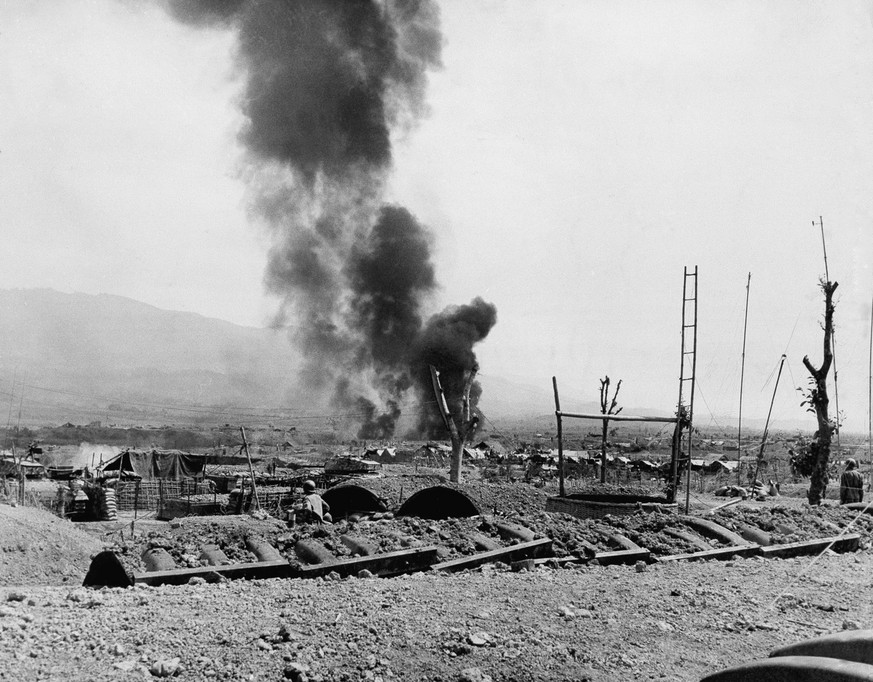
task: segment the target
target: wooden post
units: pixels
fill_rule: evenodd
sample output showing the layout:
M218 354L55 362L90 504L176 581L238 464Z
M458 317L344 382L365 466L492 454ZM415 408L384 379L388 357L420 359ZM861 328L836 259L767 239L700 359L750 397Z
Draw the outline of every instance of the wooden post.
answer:
M253 498L254 498L256 509L260 509L260 504L256 488L255 477L253 466L245 433L244 427L240 426L240 431L243 443L243 447L246 453L249 468L252 481ZM242 491L244 494L244 483Z
M782 354L769 409L757 458L755 472L752 482L752 488L754 489L764 457L764 451L768 434L770 420L783 367L786 359L786 355Z
M749 271L747 281L745 306L743 340L741 362L738 427L737 446L738 453L737 464L737 486L740 486L741 482L740 473L741 469L742 449L742 413L743 397L744 371L746 347L748 312L749 294L751 274Z
M685 508L685 513L687 516L690 512L690 499L691 479L692 465L693 443L693 430L690 420L688 426L688 466L686 472ZM690 414L690 407L689 409L689 416Z
M608 418L604 418L602 422L601 459L600 483L605 485L606 481L607 455Z
M140 490L141 483L141 479L137 479L135 487L134 496L134 516L131 525L131 535L133 536L135 532L135 523L137 519L138 513L138 505ZM119 499L116 503L120 503ZM119 479L119 485L120 483L120 477Z
M677 412L677 418L671 442L671 463L670 480L668 500L671 503L675 502L676 494L678 490L679 476L679 472L678 468L681 451L681 423L682 407L681 403Z
M555 403L555 412L557 423L558 453L559 485L559 496L564 497L565 493L564 462L562 436L562 416L556 379L553 375L553 384Z

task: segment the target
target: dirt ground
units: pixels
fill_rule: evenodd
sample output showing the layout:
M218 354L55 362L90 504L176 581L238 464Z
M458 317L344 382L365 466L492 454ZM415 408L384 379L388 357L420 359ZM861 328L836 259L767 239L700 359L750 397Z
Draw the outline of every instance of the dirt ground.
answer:
M127 565L137 569L138 554L145 545L167 546L181 566L194 555L199 544L216 541L236 560L247 560L244 537L253 534L268 538L289 555L296 533L312 537L267 517L188 518L174 524L139 518L133 538L128 520L74 525L35 508L0 506L0 680L136 680L172 677L181 680L516 680L697 680L709 672L759 658L777 646L846 628L873 628L873 553L869 550L801 558L659 563L635 566L576 566L516 573L500 564L452 575L425 573L389 579L284 579L92 590L79 587L92 555L105 546L127 547ZM603 525L651 543L665 542L664 554L683 549L683 541L663 532L676 521L659 514L591 521L543 512L546 493L535 488L471 483L468 492L488 514L521 522L569 552L574 540L602 538ZM869 547L871 522L834 506L810 509L799 500L782 498L759 502L741 502L712 517L725 525L741 521L769 531L780 541L834 534L851 523ZM440 522L396 518L370 523L371 539L387 552L407 539L438 542L461 554L474 550L460 541L489 521L475 518ZM316 535L340 555L344 550L334 537L340 527ZM724 498L696 497L695 511L725 502ZM411 483L406 480L402 497L408 497ZM385 493L399 482L385 482Z
M44 510L22 506L13 507L8 504L0 504L0 585L18 584L79 585L94 553L101 551L103 542L71 522L60 518Z

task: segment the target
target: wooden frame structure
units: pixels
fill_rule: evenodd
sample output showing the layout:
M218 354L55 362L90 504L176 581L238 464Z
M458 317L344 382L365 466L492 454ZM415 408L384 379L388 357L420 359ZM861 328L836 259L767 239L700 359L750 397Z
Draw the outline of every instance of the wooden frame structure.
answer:
M683 278L682 330L681 335L682 353L679 382L679 396L676 417L657 417L604 414L591 414L564 412L561 409L556 377L552 377L557 425L558 452L559 494L563 498L566 494L565 486L562 423L564 418L575 418L601 421L606 425L609 421L675 423L671 455L671 483L668 496L669 503L674 503L678 484L679 463L683 431L687 428L688 438L688 448L686 474L686 497L685 510L687 514L689 506L693 412L697 343L697 281L698 271L696 265L691 273L685 268ZM685 382L691 382L688 408L684 406ZM689 293L689 279L694 282Z

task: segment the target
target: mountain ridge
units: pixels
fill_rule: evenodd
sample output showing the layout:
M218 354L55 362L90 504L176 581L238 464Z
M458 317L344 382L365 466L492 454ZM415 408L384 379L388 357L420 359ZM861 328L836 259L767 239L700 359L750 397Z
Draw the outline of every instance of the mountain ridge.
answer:
M61 412L111 417L108 406L124 404L149 403L166 406L171 419L173 406L234 406L239 410L259 407L304 414L313 410L312 397L298 387L297 372L302 362L285 330L249 327L194 312L168 310L116 294L63 293L50 289L0 289L0 395L19 400L24 392L24 403L33 419L55 417ZM555 409L550 378L543 378L541 386L521 377L509 378L487 374L478 377L483 389L481 407L492 424L505 420L539 420ZM561 398L565 411L599 414L600 405L564 389ZM671 416L669 411L627 406L624 414ZM763 428L753 420L747 420L747 428Z

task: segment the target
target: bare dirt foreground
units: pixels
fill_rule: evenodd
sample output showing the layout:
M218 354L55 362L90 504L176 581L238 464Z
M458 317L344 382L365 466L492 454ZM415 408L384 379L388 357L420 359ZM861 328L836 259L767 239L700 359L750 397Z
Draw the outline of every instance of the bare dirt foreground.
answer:
M644 567L537 568L534 572L514 573L498 565L452 575L420 574L390 579L238 581L173 587L89 590L79 586L90 556L102 543L68 523L39 511L0 505L0 606L0 680L106 680L174 678L180 680L612 680L641 679L695 680L712 671L767 655L771 648L827 632L873 625L873 553L822 556L810 570L810 558L657 564ZM56 540L63 530L68 544Z

